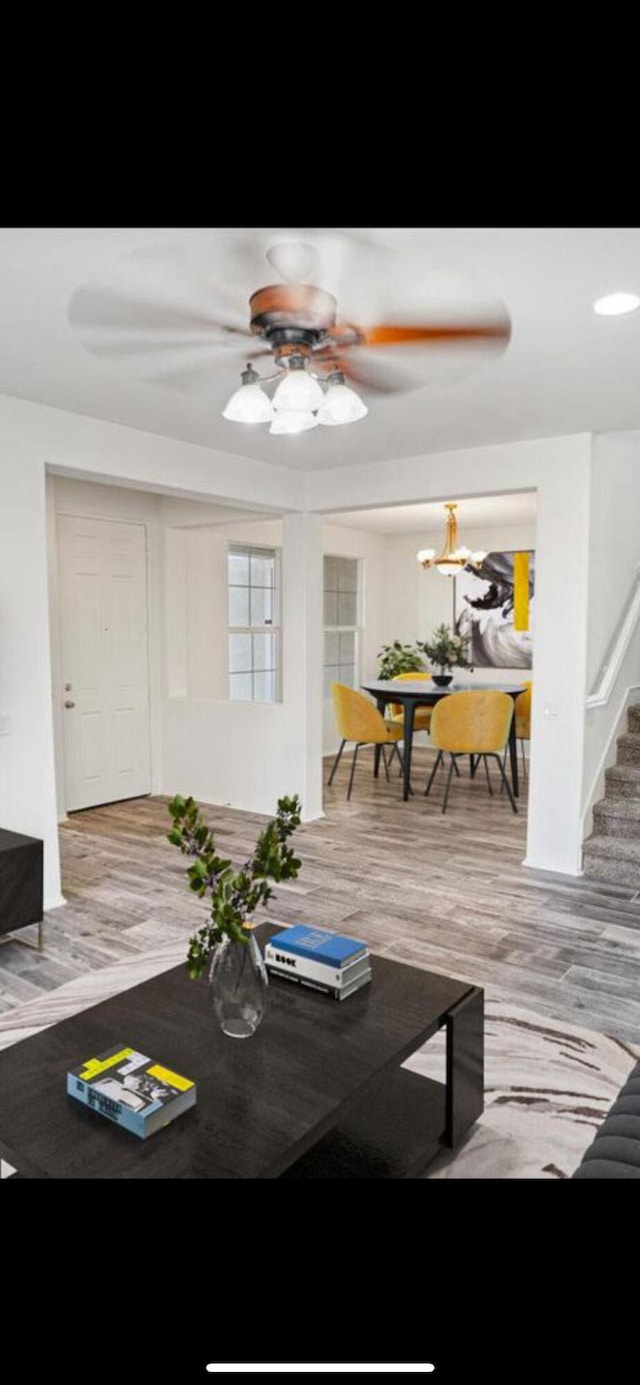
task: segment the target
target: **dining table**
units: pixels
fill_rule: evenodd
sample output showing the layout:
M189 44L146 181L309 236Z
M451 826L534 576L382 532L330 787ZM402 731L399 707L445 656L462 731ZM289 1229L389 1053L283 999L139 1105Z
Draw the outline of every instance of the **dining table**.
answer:
M404 713L403 760L403 799L408 800L411 790L411 763L415 708L422 706L433 706L441 699L462 691L499 691L507 694L514 700L514 714L511 721L508 743L512 789L515 798L519 797L519 781L517 757L515 699L526 690L524 684L510 684L478 682L453 682L445 687L430 684L424 679L398 681L390 680L372 680L361 684L361 689L375 698L377 707L384 717L387 704L394 703L401 705ZM378 744L375 750L374 773L378 778L381 748ZM475 772L474 757L470 757L472 778Z

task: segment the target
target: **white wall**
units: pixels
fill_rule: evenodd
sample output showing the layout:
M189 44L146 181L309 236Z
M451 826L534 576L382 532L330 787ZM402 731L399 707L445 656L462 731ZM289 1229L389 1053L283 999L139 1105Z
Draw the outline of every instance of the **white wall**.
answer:
M602 435L593 437L591 472L591 513L589 535L587 668L587 685L590 692L596 681L612 635L622 614L640 562L640 435Z
M399 460L392 464L377 464L309 474L305 486L307 507L337 512L366 507L450 499L456 497L537 490L538 498L536 546L536 638L535 671L536 695L533 703L527 863L537 867L574 874L581 873L581 816L584 744L588 588L584 579L589 563L590 436L586 434L507 444ZM567 536L570 536L572 563L567 565Z
M616 634L635 582L640 562L640 434L594 436L591 465L591 508L589 544L587 654L587 692L594 691L612 640ZM626 730L626 710L629 703L640 700L640 626L637 626L606 702L586 710L583 797L582 805L584 834L588 836L592 827L592 807L605 793L605 768L616 762L617 736Z
M321 760L321 730L322 673L321 662L322 536L319 516L291 515L282 522L241 523L223 527L167 531L166 601L168 615L167 692L163 709L163 791L189 793L206 801L271 814L280 795L300 793L305 821L322 815ZM282 701L274 704L245 703L227 700L227 549L229 542L246 542L282 548Z
M45 473L47 465L58 473L77 479L85 474L150 491L163 490L178 498L198 498L280 510L293 509L303 504L303 478L295 472L26 401L4 396L0 398L0 709L9 719L9 733L0 736L0 824L45 839L45 902L48 909L61 902L55 776L47 544L52 525L51 505L47 511ZM272 787L281 786L271 757ZM296 767L299 779L305 782L306 762Z

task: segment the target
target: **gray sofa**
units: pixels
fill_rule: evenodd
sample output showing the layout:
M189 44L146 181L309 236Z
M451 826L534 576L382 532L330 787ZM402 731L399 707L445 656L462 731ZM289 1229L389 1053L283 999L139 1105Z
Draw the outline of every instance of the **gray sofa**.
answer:
M572 1178L640 1178L640 1061L633 1070L599 1129L592 1143L586 1151L578 1168Z

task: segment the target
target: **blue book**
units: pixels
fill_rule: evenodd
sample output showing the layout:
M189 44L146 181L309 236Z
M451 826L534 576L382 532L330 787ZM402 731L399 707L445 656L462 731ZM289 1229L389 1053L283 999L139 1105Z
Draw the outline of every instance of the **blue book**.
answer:
M363 942L349 937L336 935L324 930L303 925L299 925L285 930L277 934L277 946L279 950L339 968L353 961L358 957L366 954L367 946Z

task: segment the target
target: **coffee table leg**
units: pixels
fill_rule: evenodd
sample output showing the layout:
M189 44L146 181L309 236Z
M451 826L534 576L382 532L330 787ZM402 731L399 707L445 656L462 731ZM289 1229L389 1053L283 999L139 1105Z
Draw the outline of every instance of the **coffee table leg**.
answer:
M447 1058L446 1130L444 1143L452 1148L457 1146L469 1128L480 1116L484 1108L484 992L475 987L472 992L457 1004L446 1016Z

